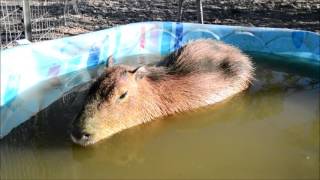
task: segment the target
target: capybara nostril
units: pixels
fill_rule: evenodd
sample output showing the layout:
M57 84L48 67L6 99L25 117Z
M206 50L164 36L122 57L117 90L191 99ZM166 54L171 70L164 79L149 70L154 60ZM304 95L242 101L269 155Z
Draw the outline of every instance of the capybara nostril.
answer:
M89 139L91 135L88 133L82 131L78 129L73 129L71 134L74 139L79 141L82 140L89 140Z
M87 133L84 133L82 136L83 141L84 140L88 140L89 139L91 135Z

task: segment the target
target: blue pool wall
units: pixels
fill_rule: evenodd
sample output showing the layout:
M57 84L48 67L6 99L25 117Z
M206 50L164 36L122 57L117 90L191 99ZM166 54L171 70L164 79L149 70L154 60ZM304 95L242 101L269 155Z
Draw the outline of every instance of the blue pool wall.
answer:
M164 56L177 49L189 41L204 38L216 39L238 47L243 51L249 54L273 55L288 60L296 61L299 63L307 63L320 67L320 37L317 33L305 31L288 29L247 27L201 24L166 22L146 22L125 25L80 35L53 40L34 43L4 50L1 50L1 104L0 138L9 133L12 129L28 119L61 97L73 88L90 80L96 77L100 73L92 73L87 69L101 64L105 64L108 57L113 54L116 63L121 63L121 57L138 55L157 54Z

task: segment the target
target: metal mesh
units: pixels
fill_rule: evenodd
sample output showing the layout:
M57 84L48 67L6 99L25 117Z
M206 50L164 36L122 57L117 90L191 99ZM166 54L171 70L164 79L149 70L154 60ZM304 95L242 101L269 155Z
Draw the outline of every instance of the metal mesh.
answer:
M73 13L77 12L77 0L29 0L30 11L31 19L31 27L32 41L37 41L54 39L59 38L64 36L71 16L70 12L72 11ZM24 39L25 37L24 21L23 10L23 0L1 0L0 8L1 10L0 16L1 22L1 48L6 48L14 46L17 44L17 40Z
M67 23L69 15L69 10L68 5L64 0L60 1L55 0L47 1L43 1L39 0L41 1L33 1L30 5L31 11L32 27L31 25L32 31L32 40L35 41L54 39L64 36L63 32L60 32L59 29L65 26L67 26ZM64 7L63 9L60 7Z
M6 0L1 0L0 3L0 9L1 29L1 48L3 47L7 47L14 46L16 40L23 39L24 37L23 18L23 14L22 1Z

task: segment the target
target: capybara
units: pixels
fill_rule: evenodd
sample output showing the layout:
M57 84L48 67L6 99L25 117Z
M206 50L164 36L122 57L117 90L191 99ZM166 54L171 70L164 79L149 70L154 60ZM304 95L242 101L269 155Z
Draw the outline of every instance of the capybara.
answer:
M109 57L108 64L103 73L93 84L90 90L83 110L73 122L71 137L74 143L84 146L95 143L100 140L111 136L123 130L155 119L164 116L197 108L220 102L242 91L248 87L253 77L253 66L249 58L236 48L218 41L203 39L189 42L185 45L165 58L156 65L152 66L142 66L137 68L124 65L111 66L113 60Z

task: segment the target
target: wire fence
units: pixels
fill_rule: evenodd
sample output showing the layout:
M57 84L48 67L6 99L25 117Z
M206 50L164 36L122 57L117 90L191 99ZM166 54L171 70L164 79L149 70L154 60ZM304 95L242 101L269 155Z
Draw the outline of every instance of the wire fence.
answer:
M11 47L19 44L23 44L26 37L30 35L30 41L38 41L54 39L66 36L80 34L86 32L95 31L112 27L123 24L146 21L176 21L181 19L184 22L197 22L197 2L201 1L199 0L0 0L1 44L1 49ZM319 21L320 0L240 0L236 1L232 0L201 0L203 2L203 19L205 24L217 24L247 26L280 27L299 29L320 32ZM25 2L29 2L29 18L25 18L26 11ZM180 4L183 9L178 9Z
M1 35L1 49L11 47L23 42L18 40L27 39L28 28L25 23L29 21L31 25L30 34L31 37L28 39L34 42L37 41L54 39L59 38L65 36L71 16L77 13L77 0L1 0L0 3ZM29 9L30 14L26 14L25 11ZM25 1L27 1L27 8L25 2Z
M22 12L23 14L22 1L9 1L1 0L0 2L1 10L0 8L1 28L1 49L4 45L5 47L14 45L13 43L17 40L24 38L22 16L23 18Z

